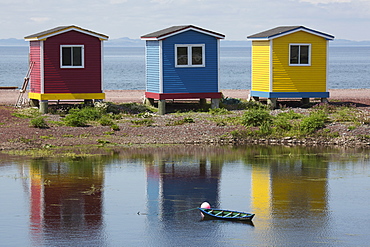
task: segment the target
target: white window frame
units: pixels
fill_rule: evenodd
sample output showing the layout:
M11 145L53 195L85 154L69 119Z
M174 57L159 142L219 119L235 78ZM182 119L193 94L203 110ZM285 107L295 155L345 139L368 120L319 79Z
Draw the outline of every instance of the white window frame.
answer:
M289 58L288 56L289 62L289 66L311 66L311 55L312 53L311 44L307 43L292 43L290 44L289 45ZM308 52L308 63L306 64L302 64L301 65L300 60L298 64L292 64L291 61L291 46L308 46L309 51ZM300 58L300 49L299 51L299 60Z
M205 67L205 44L175 44L175 67L180 68L199 67ZM179 47L187 47L188 57L188 63L185 65L179 65L177 64L178 60L177 49ZM202 49L202 64L200 64L192 65L192 48L195 47L201 47Z
M84 45L60 45L60 67L63 68L84 68ZM63 51L62 51L64 47L72 48L75 47L80 47L81 49L81 65L78 66L70 65L67 66L63 65Z

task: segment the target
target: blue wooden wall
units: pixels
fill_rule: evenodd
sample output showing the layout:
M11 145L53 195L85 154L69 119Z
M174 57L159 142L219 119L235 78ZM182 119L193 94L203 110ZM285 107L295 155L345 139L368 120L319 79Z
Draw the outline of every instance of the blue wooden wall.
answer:
M158 41L146 41L146 91L149 92L160 93L160 78L160 42Z
M146 49L147 87L147 92L162 93L205 93L218 92L218 41L215 37L198 32L190 30L167 38L162 41L162 66L159 66L160 58L160 45L158 41L147 41ZM175 67L175 44L205 44L205 67L191 67L181 68ZM163 88L160 87L161 81L161 75L163 82Z

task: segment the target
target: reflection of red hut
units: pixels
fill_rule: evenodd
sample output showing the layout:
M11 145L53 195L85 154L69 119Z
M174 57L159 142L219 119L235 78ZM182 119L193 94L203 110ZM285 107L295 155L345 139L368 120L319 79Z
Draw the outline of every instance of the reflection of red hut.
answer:
M63 100L82 99L86 100L97 99L104 99L105 95L102 89L102 83L103 73L102 69L103 61L103 56L102 51L103 41L108 39L108 36L101 34L75 26L62 26L24 37L26 41L30 41L30 62L34 64L33 69L30 75L30 89L29 98L32 100L39 100L43 101L52 100Z

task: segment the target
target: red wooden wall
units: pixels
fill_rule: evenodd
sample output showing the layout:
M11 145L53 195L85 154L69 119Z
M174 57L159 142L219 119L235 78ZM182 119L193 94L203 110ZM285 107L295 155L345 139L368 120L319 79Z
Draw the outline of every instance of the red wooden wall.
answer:
M102 93L102 87L101 82L102 75L101 66L102 62L101 51L101 42L98 38L75 31L68 31L68 32L56 35L49 38L44 41L44 93ZM84 68L60 68L60 45L84 45Z
M31 41L30 44L30 61L35 63L30 75L30 91L33 93L41 93L41 73L40 54L40 41Z

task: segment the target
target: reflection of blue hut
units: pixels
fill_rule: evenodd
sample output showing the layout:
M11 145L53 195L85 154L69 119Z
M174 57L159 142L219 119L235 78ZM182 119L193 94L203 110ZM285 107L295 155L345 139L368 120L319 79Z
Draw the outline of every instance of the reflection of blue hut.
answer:
M221 34L190 25L184 26L174 26L142 36L141 39L146 41L146 90L145 97L152 103L154 99L159 100L159 109L161 114L165 113L165 99L192 99L196 98L201 99L212 98L212 107L216 108L222 95L219 91L219 40L224 38L225 36Z

